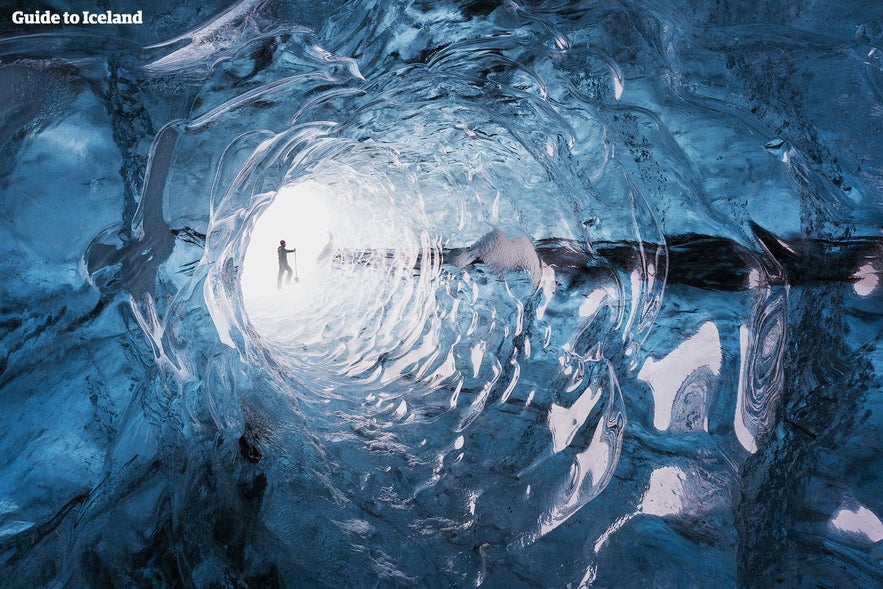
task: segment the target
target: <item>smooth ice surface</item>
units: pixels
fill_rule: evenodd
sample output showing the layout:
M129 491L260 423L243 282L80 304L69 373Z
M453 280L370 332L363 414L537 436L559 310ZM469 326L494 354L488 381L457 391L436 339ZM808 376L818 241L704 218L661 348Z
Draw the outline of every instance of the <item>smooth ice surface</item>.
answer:
M883 156L883 6L878 2L704 2L264 1L142 4L113 0L99 9L143 13L144 25L17 26L0 13L0 453L0 585L63 587L626 587L883 586L883 390ZM284 238L294 276L277 290L277 247ZM97 11L95 3L48 1L38 10Z

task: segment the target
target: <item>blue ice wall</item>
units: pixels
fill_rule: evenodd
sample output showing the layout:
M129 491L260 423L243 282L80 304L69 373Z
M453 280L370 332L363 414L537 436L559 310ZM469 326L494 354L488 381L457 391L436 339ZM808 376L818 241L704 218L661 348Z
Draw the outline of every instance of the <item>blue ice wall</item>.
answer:
M314 2L245 1L237 3L57 3L5 8L0 17L0 564L0 586L66 587L733 587L883 587L881 347L883 246L883 7L874 2ZM16 24L12 13L29 13L141 13L143 24ZM286 239L296 280L276 286L278 239Z

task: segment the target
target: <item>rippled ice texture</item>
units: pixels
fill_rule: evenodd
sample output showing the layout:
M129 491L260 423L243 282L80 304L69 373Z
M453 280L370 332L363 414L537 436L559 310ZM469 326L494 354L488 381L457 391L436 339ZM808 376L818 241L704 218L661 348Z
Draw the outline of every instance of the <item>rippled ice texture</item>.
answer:
M0 25L0 204L0 416L0 584L7 586L369 587L404 586L578 587L883 586L881 274L883 270L883 5L877 2L379 2L102 3L119 12L143 9L145 25L52 28ZM299 250L299 280L276 291L275 243L282 237ZM40 5L60 12L96 6L60 1ZM267 219L282 223L290 233L266 235Z

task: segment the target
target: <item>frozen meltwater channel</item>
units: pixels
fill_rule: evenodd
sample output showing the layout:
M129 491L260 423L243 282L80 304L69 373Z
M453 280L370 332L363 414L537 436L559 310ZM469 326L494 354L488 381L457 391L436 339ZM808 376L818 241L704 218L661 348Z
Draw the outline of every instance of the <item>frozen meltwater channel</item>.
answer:
M317 587L883 587L881 337L883 330L883 159L883 6L870 2L576 3L216 0L201 4L154 2L140 27L45 28L0 24L0 455L0 586ZM293 276L278 283L280 239ZM51 1L42 10L95 10Z

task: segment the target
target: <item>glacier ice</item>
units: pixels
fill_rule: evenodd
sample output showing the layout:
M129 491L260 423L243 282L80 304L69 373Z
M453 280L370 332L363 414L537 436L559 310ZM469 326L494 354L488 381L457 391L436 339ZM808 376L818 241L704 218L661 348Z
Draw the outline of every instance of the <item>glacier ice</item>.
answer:
M105 2L116 14L142 10L144 25L53 26L0 23L0 416L0 586L374 587L401 586L580 587L883 586L883 498L881 494L883 271L883 6L873 2L540 2L327 0L133 4ZM296 248L297 281L277 291L275 249L281 238ZM94 4L49 1L40 10L95 12Z

